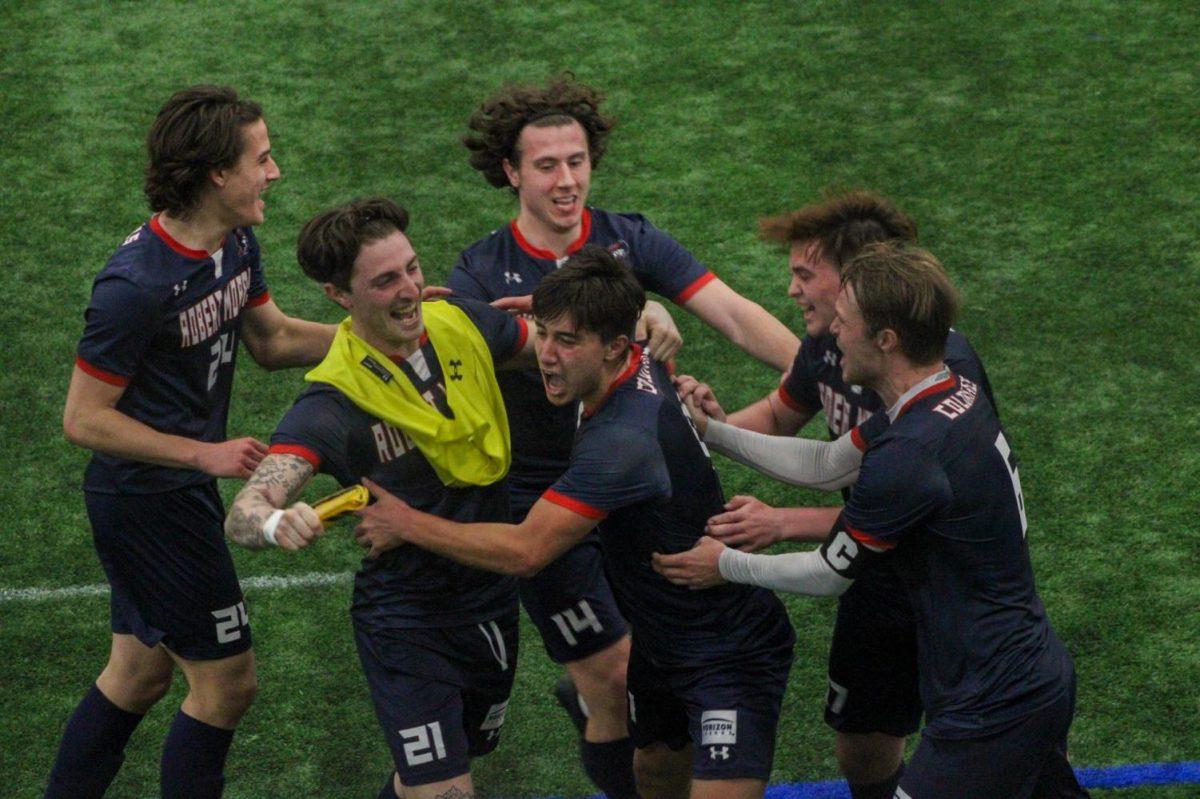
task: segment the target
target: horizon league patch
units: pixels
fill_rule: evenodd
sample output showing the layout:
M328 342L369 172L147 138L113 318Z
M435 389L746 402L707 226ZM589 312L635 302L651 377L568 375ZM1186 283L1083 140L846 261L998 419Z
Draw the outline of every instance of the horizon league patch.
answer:
M610 244L607 248L610 254L619 260L627 260L629 253L629 245L623 240L618 240L617 242Z
M507 700L506 701L492 705L489 710L480 727L480 731L485 731L496 730L502 727L505 721L506 713L509 704Z
M737 712L734 708L727 710L711 710L703 712L701 718L701 746L721 744L737 744Z

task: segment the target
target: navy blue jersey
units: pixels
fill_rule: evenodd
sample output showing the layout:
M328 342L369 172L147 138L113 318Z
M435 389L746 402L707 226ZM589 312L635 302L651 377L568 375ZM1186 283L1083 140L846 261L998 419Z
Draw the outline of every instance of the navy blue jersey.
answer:
M681 407L665 367L637 346L629 368L617 379L599 407L583 414L565 474L543 495L547 500L597 520L609 578L621 607L632 626L634 639L657 666L689 668L735 662L768 648L791 646L792 630L782 606L771 591L733 583L698 592L673 584L652 569L651 552L674 553L691 549L702 535L707 519L723 509L724 495L707 451Z
M871 390L846 383L843 378L835 334L804 337L787 377L777 391L783 403L798 413L814 414L823 409L831 439L839 437L864 422L883 408L882 400ZM947 337L944 361L954 372L967 377L980 386L994 407L995 402L984 367L965 336L952 329Z
M530 505L566 468L576 423L575 408L554 406L546 399L540 373L535 370L509 372L499 377L508 410L514 457L510 478L521 504ZM716 276L675 240L640 215L612 213L593 208L584 210L581 236L567 249L570 254L589 243L604 246L629 266L644 288L681 304ZM457 295L490 302L502 297L531 295L543 277L560 267L567 260L528 244L513 222L463 250L446 283Z
M258 244L250 228L237 228L227 235L220 251L212 254L187 248L170 237L155 217L129 236L94 280L90 304L85 314L85 329L77 349L77 365L91 376L124 389L115 409L159 431L205 442L224 441L228 410L243 310L267 302L269 297L262 271ZM202 472L140 462L96 452L85 473L84 489L104 493L157 493L213 479Z
M445 487L420 450L404 432L362 410L336 388L324 383L314 383L296 401L272 434L270 452L303 456L318 471L330 475L342 486L357 484L366 476L421 511L459 522L510 522L508 483L503 479L486 487ZM356 575L352 614L366 625L414 628L442 627L477 623L493 619L516 601L516 579L461 565L420 548L404 546L384 553L377 559L365 559ZM528 333L525 322L507 313L469 300L450 300L468 314L482 334L497 365L519 351ZM428 398L440 396L444 404L445 391L434 342L425 337L418 351L403 362L402 371L421 380L417 386Z
M978 383L945 370L918 387L894 415L890 427L870 442L842 520L848 533L861 542L893 551L887 556L899 575L916 616L920 684L930 736L973 737L995 731L1057 698L1067 689L1072 672L1069 657L1053 632L1036 591L1025 535L1026 521L1016 463L993 408Z

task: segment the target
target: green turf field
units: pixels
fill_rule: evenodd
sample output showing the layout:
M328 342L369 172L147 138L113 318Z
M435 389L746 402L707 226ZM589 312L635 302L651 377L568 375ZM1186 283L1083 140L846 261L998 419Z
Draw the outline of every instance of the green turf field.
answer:
M805 3L498 3L60 2L0 3L0 247L4 253L0 410L5 468L0 554L0 796L39 797L65 718L101 668L108 647L107 600L102 595L43 599L13 592L101 583L78 488L86 455L61 439L60 414L93 274L147 214L140 191L144 135L158 106L176 89L195 82L229 83L263 104L283 178L268 194L267 223L259 229L272 296L289 313L333 322L336 309L300 275L292 253L299 226L321 208L365 193L387 193L412 210L411 236L432 281L444 276L460 249L513 216L516 205L470 169L458 139L472 106L503 80L538 80L565 67L606 90L620 123L592 183L594 205L643 212L739 290L796 326L782 255L755 240L755 219L810 201L826 184L872 187L892 196L918 220L923 242L942 258L966 297L962 328L986 362L1021 470L1039 584L1057 630L1075 656L1080 680L1072 756L1084 766L1200 760L1200 537L1198 531L1200 334L1193 316L1200 292L1197 166L1200 162L1200 9L1177 2ZM248 590L262 688L234 743L227 769L228 797L374 797L390 764L357 664L346 614L349 582L320 587ZM578 796L588 792L567 723L548 697L556 673L526 627L515 695L500 751L476 765L476 784L486 796ZM794 599L798 655L779 739L775 782L834 778L830 735L819 719L833 602ZM679 319L687 341L679 366L711 380L728 408L770 391L776 378L688 319ZM265 438L301 384L299 373L263 374L243 354L230 433ZM242 578L351 572L360 553L341 533L302 554L236 552ZM182 694L180 683L138 730L110 796L142 799L155 795L161 738ZM772 484L722 461L726 490L799 505L822 499ZM1180 798L1200 792L1196 785L1097 792L1097 796Z

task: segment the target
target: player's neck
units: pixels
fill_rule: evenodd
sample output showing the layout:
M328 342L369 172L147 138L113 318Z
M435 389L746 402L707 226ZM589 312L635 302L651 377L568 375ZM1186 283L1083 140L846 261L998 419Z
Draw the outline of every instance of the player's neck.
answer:
M877 386L868 386L877 392L883 402L885 407L890 408L903 396L910 390L919 383L942 370L945 366L940 362L927 365L916 365L901 356L892 362Z
M171 238L189 249L200 250L211 254L222 247L225 238L231 229L228 224L201 208L185 219L173 216L167 210L159 213L158 222Z
M571 228L564 230L549 226L540 221L533 214L522 211L518 214L516 225L525 241L534 248L552 253L559 259L566 255L569 248L579 239L583 226L582 218Z
M602 402L612 389L619 377L629 369L634 353L634 349L631 345L626 351L625 356L602 364L596 386L588 395L580 398L585 408L590 413Z

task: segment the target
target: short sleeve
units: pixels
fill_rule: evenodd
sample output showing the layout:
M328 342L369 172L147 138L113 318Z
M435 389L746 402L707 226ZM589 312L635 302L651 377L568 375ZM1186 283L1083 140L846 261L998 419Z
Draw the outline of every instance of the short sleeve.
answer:
M308 461L316 471L326 473L338 478L346 466L346 422L338 413L336 401L330 394L310 390L300 396L280 421L270 439L269 453L297 455Z
M447 287L451 289L456 297L477 300L483 302L489 302L497 298L491 296L484 285L469 271L465 253L459 255L457 262L448 275L446 283Z
M544 498L590 518L602 519L612 511L647 500L671 497L670 479L662 451L655 437L643 431L607 424L586 429L576 440L567 471L544 493Z
M250 285L247 293L248 301L248 306L253 307L265 303L269 298L269 291L261 261L261 251L256 238L251 230L247 228L243 228L236 231L239 247L244 243L248 250L248 260L250 268Z
M528 324L524 319L479 301L451 298L450 302L465 312L478 329L489 347L494 363L498 365L512 357L524 346L528 336Z
M159 328L162 311L154 297L144 288L121 276L110 275L99 278L94 286L90 302L85 314L85 328L77 349L77 364L89 374L114 385L126 386L137 371Z
M635 274L646 289L668 298L681 305L716 276L675 239L640 216L633 216L635 240L631 243L630 263Z
M848 532L857 539L869 544L874 543L888 549L915 526L935 513L951 501L952 492L948 478L935 454L919 442L897 436L868 451L860 468L858 479L843 512L843 519Z
M822 407L818 385L812 366L814 354L812 339L805 337L795 357L791 368L778 390L779 399L788 407L798 413L814 413Z

